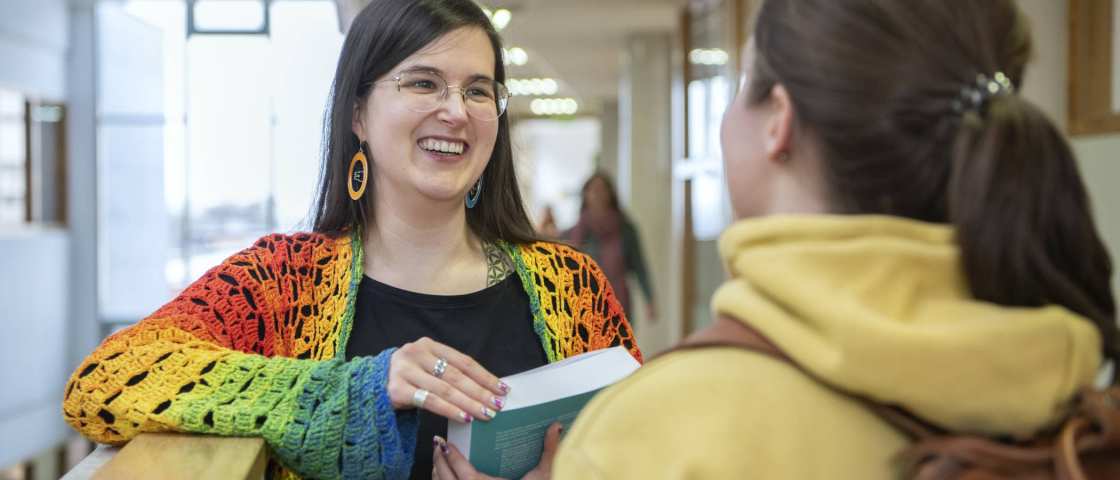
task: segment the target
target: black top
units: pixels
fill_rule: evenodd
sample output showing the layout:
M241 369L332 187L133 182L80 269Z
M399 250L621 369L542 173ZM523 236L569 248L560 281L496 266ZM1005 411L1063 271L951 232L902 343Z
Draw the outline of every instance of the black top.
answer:
M347 361L356 356L375 355L388 348L401 346L425 336L451 347L473 358L494 375L501 377L538 367L548 362L539 337L535 334L528 296L517 276L513 274L497 284L480 291L463 295L444 296L415 293L392 287L364 275L359 287L353 326L346 349ZM421 411L412 478L430 478L432 469L433 435L447 436L447 419L425 411Z

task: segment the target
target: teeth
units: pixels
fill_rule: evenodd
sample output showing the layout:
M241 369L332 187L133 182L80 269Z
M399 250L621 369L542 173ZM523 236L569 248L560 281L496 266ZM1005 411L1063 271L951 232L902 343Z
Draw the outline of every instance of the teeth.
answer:
M432 139L425 139L420 142L420 147L427 150L443 153L456 154L460 154L464 151L465 145L461 142L451 142Z

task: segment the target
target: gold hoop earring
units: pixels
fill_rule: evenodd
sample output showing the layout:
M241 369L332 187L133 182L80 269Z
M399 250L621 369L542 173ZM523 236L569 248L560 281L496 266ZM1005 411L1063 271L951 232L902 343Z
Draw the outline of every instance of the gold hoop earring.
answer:
M369 165L365 152L367 145L364 141L360 143L358 152L352 158L349 168L347 186L351 200L358 201L364 193L367 185Z

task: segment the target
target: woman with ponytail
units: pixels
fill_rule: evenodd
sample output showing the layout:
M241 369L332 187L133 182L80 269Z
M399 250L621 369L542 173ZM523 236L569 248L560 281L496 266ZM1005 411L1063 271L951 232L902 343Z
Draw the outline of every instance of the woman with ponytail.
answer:
M1009 442L1043 435L1064 421L1080 390L1093 386L1105 362L1120 357L1115 305L1110 284L1112 265L1093 220L1087 195L1069 144L1052 122L1019 92L1032 47L1027 25L1013 0L765 0L758 13L753 38L745 53L742 90L723 116L722 149L733 206L740 221L723 233L719 246L730 276L711 301L717 322L752 333L772 347L771 355L737 348L683 348L652 361L627 380L597 397L583 412L562 443L552 471L560 478L644 478L889 479L904 475L896 456L913 444L907 431L872 407L883 404L933 430ZM728 337L704 332L686 344L725 342Z

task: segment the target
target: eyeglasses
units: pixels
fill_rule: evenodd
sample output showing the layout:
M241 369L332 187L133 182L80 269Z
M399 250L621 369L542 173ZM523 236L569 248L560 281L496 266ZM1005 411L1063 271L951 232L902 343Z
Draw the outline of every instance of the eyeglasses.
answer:
M470 117L483 121L494 121L504 114L508 106L509 92L505 85L495 80L483 79L476 80L466 86L449 86L444 78L433 71L405 71L394 77L378 81L373 83L396 82L398 92L403 93L409 110L419 113L429 113L439 109L449 96L449 91L454 88L462 98L466 111Z

